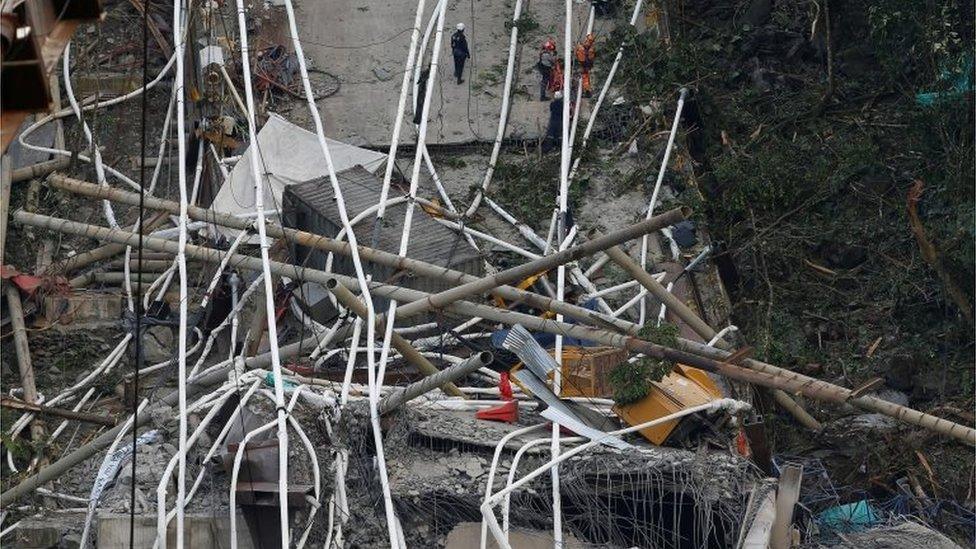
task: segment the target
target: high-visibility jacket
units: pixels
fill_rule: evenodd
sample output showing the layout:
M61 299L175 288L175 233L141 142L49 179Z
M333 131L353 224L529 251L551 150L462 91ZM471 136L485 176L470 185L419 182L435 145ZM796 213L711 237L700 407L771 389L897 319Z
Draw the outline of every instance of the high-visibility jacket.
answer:
M575 56L577 61L584 70L589 70L592 66L595 59L595 49L592 44L588 46L583 43L577 45L575 52Z

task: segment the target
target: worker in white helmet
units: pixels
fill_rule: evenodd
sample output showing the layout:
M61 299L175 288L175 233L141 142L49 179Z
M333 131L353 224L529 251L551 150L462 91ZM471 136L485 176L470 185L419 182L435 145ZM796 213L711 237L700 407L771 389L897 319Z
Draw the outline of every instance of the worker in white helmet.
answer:
M454 60L455 73L454 75L458 84L462 84L464 81L462 77L465 62L470 56L467 40L464 31L466 26L462 23L457 23L456 29L451 38L451 47Z

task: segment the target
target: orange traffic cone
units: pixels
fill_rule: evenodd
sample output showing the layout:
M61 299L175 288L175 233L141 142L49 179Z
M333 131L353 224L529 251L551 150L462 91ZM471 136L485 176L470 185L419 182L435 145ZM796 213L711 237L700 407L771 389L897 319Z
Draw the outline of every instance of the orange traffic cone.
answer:
M476 411L475 417L482 420L515 423L518 421L518 405L515 400L511 400L503 404L482 410Z
M504 371L500 373L499 386L499 392L501 399L508 401L503 404L482 410L476 412L475 417L482 420L516 423L518 419L518 405L514 398L513 391L509 378L509 372Z

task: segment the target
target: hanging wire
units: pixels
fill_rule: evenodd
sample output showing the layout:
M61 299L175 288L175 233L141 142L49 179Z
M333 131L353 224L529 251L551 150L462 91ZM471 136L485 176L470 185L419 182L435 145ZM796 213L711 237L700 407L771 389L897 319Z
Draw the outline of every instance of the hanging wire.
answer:
M131 476L133 480L130 487L129 545L130 549L135 548L135 511L137 462L139 387L139 372L143 362L142 331L143 303L142 294L143 246L145 215L145 179L147 142L146 138L148 109L147 93L142 93L141 98L140 131L140 161L138 221L137 268L139 275L136 282L135 311L135 351L132 408L132 433ZM143 89L149 85L148 59L148 17L152 0L145 0L142 22L142 48L143 52L142 67Z

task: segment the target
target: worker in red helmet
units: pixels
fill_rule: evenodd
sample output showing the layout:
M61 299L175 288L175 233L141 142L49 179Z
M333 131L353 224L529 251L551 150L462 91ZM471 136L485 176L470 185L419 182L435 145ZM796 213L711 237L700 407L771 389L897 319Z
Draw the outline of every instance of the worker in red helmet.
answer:
M556 57L553 67L550 73L550 77L549 81L548 90L551 94L562 90L563 86L564 65L562 58Z
M556 62L556 46L553 38L548 38L543 44L539 56L537 68L540 74L540 101L544 101L547 99L546 92L550 85L553 69Z
M590 77L590 73L595 59L595 50L594 46L595 38L593 34L589 33L581 43L577 45L575 52L576 59L579 64L581 72L581 83L584 97L592 97Z

